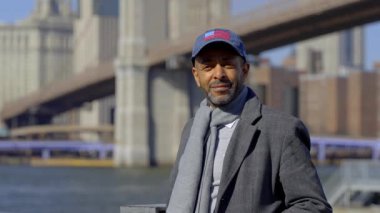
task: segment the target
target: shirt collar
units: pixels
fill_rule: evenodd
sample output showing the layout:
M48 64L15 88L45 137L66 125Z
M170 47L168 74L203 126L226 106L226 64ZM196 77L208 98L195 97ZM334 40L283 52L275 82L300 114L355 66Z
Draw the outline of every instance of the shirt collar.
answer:
M230 123L225 125L225 127L230 128L232 128L237 121L239 119L234 120L234 121Z

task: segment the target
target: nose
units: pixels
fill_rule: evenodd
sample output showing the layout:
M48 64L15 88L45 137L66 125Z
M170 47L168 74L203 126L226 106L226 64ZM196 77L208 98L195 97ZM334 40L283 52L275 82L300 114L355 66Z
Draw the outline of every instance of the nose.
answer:
M221 64L218 63L214 68L215 69L214 76L215 79L223 79L227 76L226 75L224 68Z

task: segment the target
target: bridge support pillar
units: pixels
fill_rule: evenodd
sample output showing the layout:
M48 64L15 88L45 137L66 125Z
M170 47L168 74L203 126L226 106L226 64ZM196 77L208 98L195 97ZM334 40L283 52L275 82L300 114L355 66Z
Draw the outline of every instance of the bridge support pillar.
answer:
M146 13L146 1L136 0L130 0L126 1L120 1L119 22L119 37L118 56L116 62L116 112L115 117L116 121L115 132L115 139L114 162L115 166L149 166L149 134L148 97L148 67L146 61L147 56L146 45L145 21Z
M148 145L149 129L147 97L148 93L147 85L148 81L147 77L148 73L143 67L119 67L116 76L116 118L115 141L114 160L116 166L149 166L149 147Z

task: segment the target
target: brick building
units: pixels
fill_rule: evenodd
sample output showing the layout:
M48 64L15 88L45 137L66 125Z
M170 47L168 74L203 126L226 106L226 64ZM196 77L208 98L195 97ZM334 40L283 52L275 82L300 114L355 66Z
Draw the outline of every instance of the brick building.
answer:
M248 83L252 85L262 102L268 105L299 117L304 121L313 135L345 136L359 138L368 138L380 137L380 111L378 110L380 103L380 72L372 72L352 71L343 76L324 74L312 74L297 72L283 68L270 66L268 62L252 69Z

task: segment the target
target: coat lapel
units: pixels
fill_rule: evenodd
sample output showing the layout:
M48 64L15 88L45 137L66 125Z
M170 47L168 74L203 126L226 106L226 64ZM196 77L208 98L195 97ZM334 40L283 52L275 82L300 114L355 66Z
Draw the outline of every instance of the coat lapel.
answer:
M220 201L228 186L232 180L234 176L239 169L241 164L243 161L250 146L256 145L250 143L256 143L256 141L251 141L257 129L256 123L261 117L261 103L251 90L251 99L249 99L244 107L240 120L231 138L226 154L223 164L221 184L219 189L217 202L216 205L216 209L218 209Z

